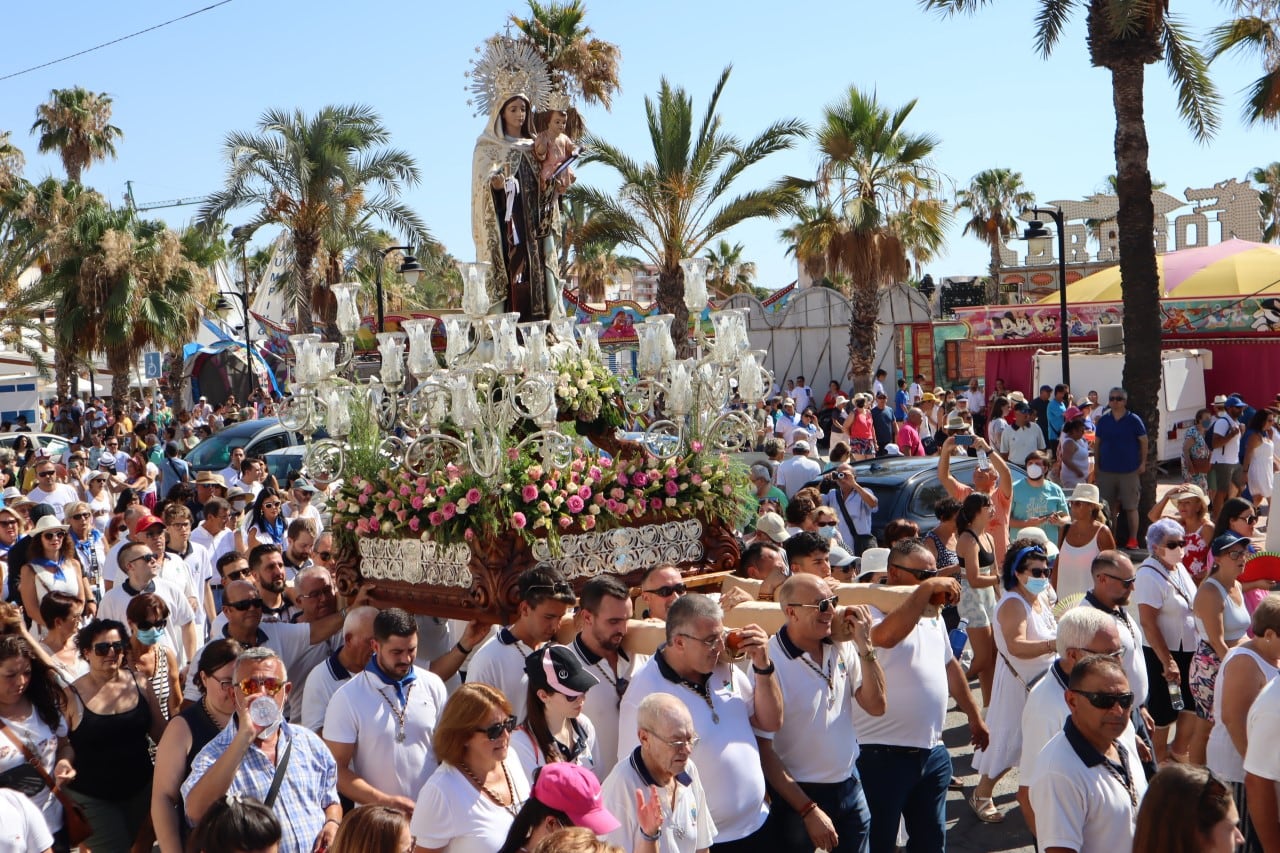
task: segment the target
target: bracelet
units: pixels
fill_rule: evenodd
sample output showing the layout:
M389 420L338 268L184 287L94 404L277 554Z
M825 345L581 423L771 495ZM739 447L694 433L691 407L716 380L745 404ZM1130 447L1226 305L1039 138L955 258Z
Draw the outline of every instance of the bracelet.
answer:
M752 664L752 669L757 675L766 676L772 675L775 671L776 667L772 660L766 668L760 668Z
M459 652L465 656L469 655L473 649L468 649L464 647L460 640L458 641L454 648Z
M654 833L652 835L646 832L643 828L638 826L638 829L642 838L647 841L654 842L660 841L661 833L661 827Z
M327 818L322 825L322 826L329 823L333 823L336 825L340 826L340 822L338 820L331 818Z
M812 812L818 808L818 804L811 800L799 810L799 815L802 819L806 818Z

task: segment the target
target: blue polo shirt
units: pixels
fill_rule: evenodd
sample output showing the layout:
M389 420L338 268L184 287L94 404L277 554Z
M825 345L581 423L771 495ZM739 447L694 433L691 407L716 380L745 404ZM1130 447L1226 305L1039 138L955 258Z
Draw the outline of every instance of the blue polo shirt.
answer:
M1097 438L1101 444L1099 449L1098 470L1110 473L1127 473L1135 471L1141 465L1139 438L1148 434L1142 419L1132 412L1128 412L1118 420L1110 411L1097 420L1095 430Z

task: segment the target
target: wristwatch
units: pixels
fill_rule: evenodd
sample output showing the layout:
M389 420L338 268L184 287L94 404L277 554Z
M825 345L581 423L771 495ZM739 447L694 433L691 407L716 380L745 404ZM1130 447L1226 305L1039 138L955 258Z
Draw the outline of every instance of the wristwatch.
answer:
M771 660L767 667L763 668L756 667L753 662L752 667L753 672L762 676L768 676L774 674L776 667L774 663Z
M878 661L878 656L876 650L873 646L865 652L860 652L860 656L865 660L870 661Z

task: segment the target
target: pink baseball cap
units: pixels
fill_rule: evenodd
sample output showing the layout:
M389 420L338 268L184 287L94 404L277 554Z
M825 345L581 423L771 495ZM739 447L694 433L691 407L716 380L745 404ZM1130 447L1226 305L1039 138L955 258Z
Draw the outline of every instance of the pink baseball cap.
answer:
M620 822L603 805L600 784L592 772L582 766L565 762L555 762L539 768L532 789L532 795L545 806L562 812L569 817L574 826L587 828L597 835L605 835L619 828Z

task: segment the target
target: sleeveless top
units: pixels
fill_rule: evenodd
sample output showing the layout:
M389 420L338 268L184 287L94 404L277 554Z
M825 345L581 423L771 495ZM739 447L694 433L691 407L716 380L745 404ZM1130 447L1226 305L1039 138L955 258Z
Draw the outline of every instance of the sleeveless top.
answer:
M1251 620L1247 609L1243 602L1238 604L1233 601L1224 587L1215 577L1208 577L1201 586L1212 584L1224 601L1224 605L1222 617L1224 641L1229 644L1234 642L1245 636L1250 627ZM1195 622L1197 633L1202 642L1207 642L1205 628L1201 619L1197 615Z
M960 563L957 552L947 547L935 531L931 530L924 537L932 542L937 552L936 565L937 569L942 569L957 565Z
M82 716L79 725L70 731L69 738L75 751L77 776L68 786L87 796L114 802L132 797L140 790L150 784L154 770L148 749L148 736L151 724L151 711L135 679L137 701L133 708L116 714L98 714L89 709L74 687L70 688L80 702Z
M966 529L958 534L960 536L967 534L975 539L978 547L978 573L982 575L992 574L985 570L995 564L995 556L993 551L984 548L981 538L971 531ZM962 583L967 583L966 576L963 572L960 577ZM963 558L958 558L959 564L966 569Z
M1207 747L1207 764L1210 770L1228 782L1244 783L1244 760L1236 748L1223 721L1223 684L1228 662L1237 656L1249 656L1268 683L1277 676L1277 669L1252 650L1240 646L1230 650L1222 662L1215 680L1213 704L1214 721Z
M1055 591L1060 599L1076 593L1082 594L1093 588L1091 568L1093 559L1100 551L1097 540L1102 528L1100 527L1090 542L1082 546L1071 545L1064 536L1057 561L1057 576L1058 584Z
M153 691L157 699L162 714L167 722L169 718L169 706L170 684L168 664L168 656L165 652L165 647L157 644L154 648L156 657L155 671L149 680Z
M55 591L62 592L75 597L80 597L81 591L77 578L73 573L63 571L63 561L53 561L35 557L30 557L29 562L33 570L37 601L42 601L49 592Z
M210 718L200 701L179 712L178 716L185 720L191 733L191 744L186 757L183 778L189 775L192 764L197 754L220 733L221 729L217 727L216 722Z

